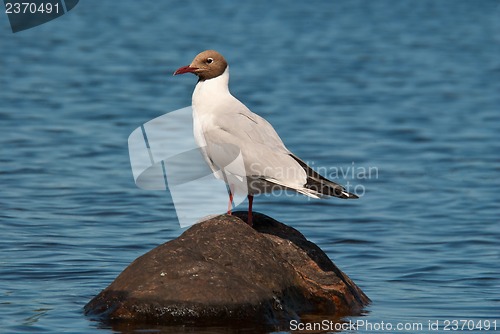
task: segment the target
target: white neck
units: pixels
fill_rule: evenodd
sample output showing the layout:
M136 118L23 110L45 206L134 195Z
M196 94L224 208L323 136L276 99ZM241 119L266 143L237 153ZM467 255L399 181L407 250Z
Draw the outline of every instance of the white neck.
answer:
M227 67L224 72L220 76L210 79L198 82L194 90L192 98L192 104L194 109L199 109L198 107L202 105L205 108L209 107L219 101L223 100L231 95L229 91L228 85L229 79L229 67Z

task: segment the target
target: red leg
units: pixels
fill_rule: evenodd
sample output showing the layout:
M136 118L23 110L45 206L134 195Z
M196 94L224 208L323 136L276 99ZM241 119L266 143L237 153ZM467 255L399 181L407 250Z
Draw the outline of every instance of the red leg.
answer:
M228 209L227 214L232 215L232 211L233 195L231 188L230 186L229 189L229 198Z
M253 195L248 195L248 204L249 202L248 209L248 219L247 223L251 226L253 225L252 208L253 202Z

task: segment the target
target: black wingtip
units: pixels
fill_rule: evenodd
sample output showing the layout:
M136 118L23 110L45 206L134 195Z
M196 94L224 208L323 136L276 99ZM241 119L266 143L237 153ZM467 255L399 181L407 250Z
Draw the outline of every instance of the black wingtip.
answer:
M348 197L345 198L348 199L359 199L359 196L356 195L351 193L348 193Z
M296 160L299 165L303 168L307 175L305 187L315 192L321 196L330 196L337 197L343 199L358 199L358 196L349 192L342 186L324 177L315 171L303 161L294 155L290 154L291 157Z
M336 188L335 190L335 194L334 196L344 199L356 199L360 198L358 196L354 194L349 192L342 187L343 188Z

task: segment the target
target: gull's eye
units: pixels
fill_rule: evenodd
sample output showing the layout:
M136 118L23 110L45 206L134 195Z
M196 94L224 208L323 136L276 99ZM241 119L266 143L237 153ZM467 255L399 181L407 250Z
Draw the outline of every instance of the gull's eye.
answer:
M208 63L206 64L210 64L213 63L214 59L213 61L213 58L207 58L206 62Z

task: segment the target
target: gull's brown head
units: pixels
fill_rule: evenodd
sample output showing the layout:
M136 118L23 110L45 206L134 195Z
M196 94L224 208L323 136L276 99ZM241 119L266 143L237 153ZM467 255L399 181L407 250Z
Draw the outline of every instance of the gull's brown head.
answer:
M222 55L216 51L212 50L207 50L198 54L191 63L190 65L182 67L175 71L173 75L177 75L187 73L192 73L198 76L201 81L206 80L214 78L222 75L228 66L226 61Z

